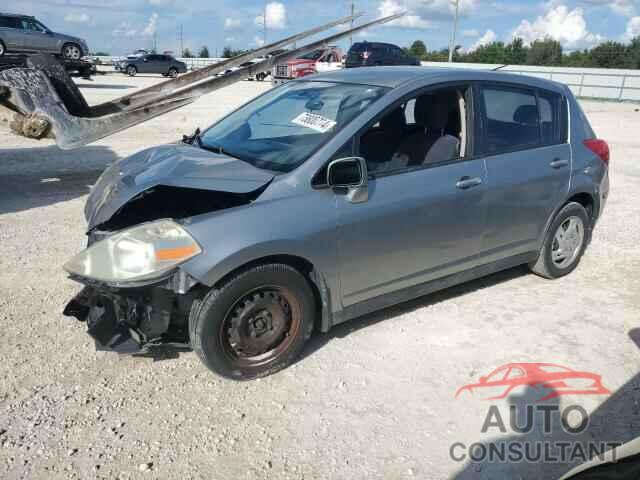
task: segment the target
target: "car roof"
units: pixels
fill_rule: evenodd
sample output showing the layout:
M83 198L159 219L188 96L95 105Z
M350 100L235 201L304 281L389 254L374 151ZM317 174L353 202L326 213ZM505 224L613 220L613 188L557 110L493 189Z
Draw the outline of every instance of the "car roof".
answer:
M373 42L364 41L360 42L356 42L352 45L363 45L382 46L398 46L396 45L391 43L383 42Z
M322 81L359 84L393 88L397 88L411 81L435 79L440 82L453 81L482 81L505 82L533 87L549 89L564 93L565 88L562 84L541 78L517 74L512 74L501 71L491 71L459 68L416 66L377 66L373 67L348 68L318 74L298 80Z
M23 18L28 18L33 19L36 17L29 15L24 14L20 14L6 13L0 12L0 16L8 17Z

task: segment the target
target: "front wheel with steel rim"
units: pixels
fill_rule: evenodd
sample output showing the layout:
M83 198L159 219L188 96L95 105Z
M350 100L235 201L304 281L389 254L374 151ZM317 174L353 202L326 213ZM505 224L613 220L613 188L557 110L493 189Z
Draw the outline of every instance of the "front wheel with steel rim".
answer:
M547 278L556 278L566 275L576 268L586 247L590 226L590 221L587 212L583 206L575 202L571 202L564 206L556 216L549 229L538 258L530 267L534 273Z
M191 345L205 365L218 374L233 379L246 380L271 374L291 364L301 351L307 339L311 336L315 317L315 299L309 283L305 276L291 266L282 264L269 264L258 266L242 271L211 291L200 301L196 301L192 307L189 320L189 330Z
M65 59L78 60L82 57L82 53L80 47L75 44L66 44L62 50L62 55Z
M132 77L136 75L137 73L137 68L134 66L128 66L126 70L127 74Z

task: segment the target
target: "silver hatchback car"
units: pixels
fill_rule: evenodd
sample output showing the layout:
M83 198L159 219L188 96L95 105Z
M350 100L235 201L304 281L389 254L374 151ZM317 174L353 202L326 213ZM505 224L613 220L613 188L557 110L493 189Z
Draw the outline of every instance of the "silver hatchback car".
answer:
M144 352L166 343L192 348L209 368L229 378L248 379L272 373L293 362L314 330L325 332L337 324L384 307L524 263L547 279L565 276L577 266L608 197L608 145L597 137L568 87L545 80L504 73L410 67L381 67L352 69L306 77L271 90L204 130L176 143L147 149L111 166L96 183L87 202L88 248L66 263L65 270L86 287L68 305L64 313L86 322L98 348L125 353Z
M16 52L29 52L50 53L71 60L78 60L82 57L88 55L89 51L86 41L80 38L58 33L52 31L34 17L24 15L0 13L0 57L7 53Z

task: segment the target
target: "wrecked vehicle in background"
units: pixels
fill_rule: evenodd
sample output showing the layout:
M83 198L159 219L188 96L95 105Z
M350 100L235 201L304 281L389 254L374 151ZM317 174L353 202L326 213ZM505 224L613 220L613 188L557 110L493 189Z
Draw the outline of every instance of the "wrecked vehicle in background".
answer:
M252 51L191 72L180 77L145 88L128 95L97 105L89 105L77 86L66 73L62 64L51 55L39 54L26 57L24 66L0 62L0 117L9 117L7 122L15 134L35 139L54 137L59 148L70 149L85 145L194 102L200 97L255 74L269 70L274 66L365 29L400 18L403 14L390 15L340 32L291 50L273 54L287 46L334 27L351 22L363 14L358 14L336 20L275 42ZM231 72L221 77L216 74L232 69L252 59L267 55L266 59Z
M272 71L272 81L273 85L279 85L293 79L299 78L316 73L320 73L340 69L343 65L343 54L341 49L335 46L321 48L305 54L290 60L285 63L280 63L275 66Z
M325 332L334 325L393 304L518 265L528 264L532 271L546 278L559 278L576 269L608 197L608 147L593 131L568 87L542 79L502 73L410 67L362 68L331 72L298 79L264 93L205 130L174 144L147 149L111 166L99 179L87 200L88 247L64 265L72 278L86 285L64 312L86 322L99 347L130 354L167 343L192 348L207 367L228 378L248 379L270 374L294 362L315 329Z

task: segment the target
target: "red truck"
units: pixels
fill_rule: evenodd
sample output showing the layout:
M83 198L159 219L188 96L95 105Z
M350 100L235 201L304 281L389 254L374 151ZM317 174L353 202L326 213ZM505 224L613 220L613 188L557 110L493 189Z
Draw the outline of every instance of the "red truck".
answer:
M341 49L335 46L318 49L289 61L285 64L279 64L274 67L272 73L272 81L275 86L293 79L303 77L315 73L342 68L343 64L343 53Z

